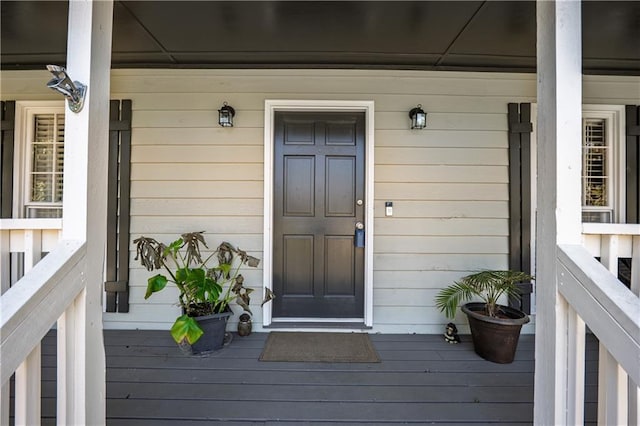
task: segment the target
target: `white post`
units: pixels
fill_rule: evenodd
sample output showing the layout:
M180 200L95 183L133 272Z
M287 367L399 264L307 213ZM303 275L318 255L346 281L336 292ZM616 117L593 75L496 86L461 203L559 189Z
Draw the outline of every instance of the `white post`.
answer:
M0 294L1 294L8 290L10 286L10 231L0 229Z
M32 351L22 363L15 372L15 424L22 426L39 425L41 420L41 345L39 342ZM25 230L24 235L24 273L29 272L33 267L42 257L41 240L42 230Z
M640 236L634 236L632 240L632 260L631 283L631 290L636 296L640 297ZM629 420L629 426L640 426L640 391L639 384L629 380L629 388L628 392L629 396Z
M569 354L568 323L569 316L568 307L558 292L557 269L557 244L581 244L581 186L580 182L581 164L581 105L582 101L581 44L581 10L579 1L554 1L538 0L536 4L537 14L537 98L538 102L537 143L538 172L537 177L537 203L538 212L536 234L538 260L536 277L537 296L534 409L534 423L538 425L567 424L567 418L578 418L578 415L568 415L568 410L580 404L578 395L569 395L567 390L578 387L574 382L571 386L568 381L579 377L574 362L577 354Z
M601 240L601 262L614 276L618 277L619 242L619 235L602 235Z
M628 424L629 381L625 372L604 345L600 342L599 347L598 390L598 424ZM618 277L619 235L603 235L601 243L601 262L614 276Z
M10 231L0 229L0 295L9 289L10 281L10 249L9 245L10 239ZM9 426L10 396L10 385L8 382L2 386L0 383L0 426Z
M600 344L599 349L598 392L598 425L626 425L628 422L628 409L627 405L628 397L628 378L626 373L621 367L613 356L609 352L604 345Z
M636 296L640 297L640 236L633 236L632 245L632 260L631 283L631 290Z
M10 399L10 384L8 381L5 385L0 385L0 426L9 426Z
M102 306L101 301L106 230L106 209L110 72L113 7L113 1L82 1L69 1L69 21L67 55L67 69L71 78L88 86L84 108L78 113L71 112L67 106L65 117L65 157L62 238L66 239L86 241L86 254L83 277L86 287L62 318L63 332L59 333L58 347L63 348L58 357L58 377L72 382L58 384L58 424L84 424L99 425L105 423L106 372L102 322Z
M31 426L40 425L41 417L41 345L39 342L18 368L15 373L15 426Z
M568 353L571 357L568 362L573 362L575 368L570 369L567 374L567 382L568 386L567 395L576 395L572 400L568 400L567 421L566 425L579 425L584 424L584 391L585 369L585 338L586 330L585 323L573 308L568 307Z

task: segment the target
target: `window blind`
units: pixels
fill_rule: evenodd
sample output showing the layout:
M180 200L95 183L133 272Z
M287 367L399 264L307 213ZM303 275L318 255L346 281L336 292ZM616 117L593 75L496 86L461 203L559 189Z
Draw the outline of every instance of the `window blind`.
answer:
M598 118L583 119L583 144L582 167L583 171L582 184L583 222L611 222L613 210L611 203L611 171L609 165L611 155L609 142L607 138L606 119Z
M30 190L25 204L27 217L61 217L64 158L64 114L47 113L49 114L37 114L33 116L33 137L31 141L30 184Z

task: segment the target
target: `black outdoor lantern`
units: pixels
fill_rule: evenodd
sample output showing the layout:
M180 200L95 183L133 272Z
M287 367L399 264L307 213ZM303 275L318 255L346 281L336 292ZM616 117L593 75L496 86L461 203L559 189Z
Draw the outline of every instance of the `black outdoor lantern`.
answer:
M411 129L424 129L426 126L426 119L427 113L422 110L422 105L418 103L417 107L413 108L409 111L409 116L411 120Z
M228 105L227 102L224 102L222 107L218 110L219 114L219 122L220 126L225 127L233 127L233 117L235 116L235 112L234 108Z

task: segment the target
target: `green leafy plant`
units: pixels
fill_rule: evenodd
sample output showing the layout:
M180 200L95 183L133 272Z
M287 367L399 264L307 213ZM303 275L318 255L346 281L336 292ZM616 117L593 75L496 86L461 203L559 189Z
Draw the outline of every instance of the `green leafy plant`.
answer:
M178 344L185 340L190 344L194 343L203 335L203 330L194 318L229 311L229 303L235 300L245 311L251 313L249 306L252 289L244 287L244 277L239 273L242 265L257 267L260 260L226 242L222 243L204 259L200 247L208 248L202 232L186 233L168 245L162 243L152 238L142 236L134 240L136 247L136 259L149 271L164 269L167 275L159 273L148 279L145 299L162 290L171 282L179 289L178 303L184 313L177 318L171 329L171 335ZM272 294L267 292L266 297L271 298Z
M458 307L462 301L470 300L474 298L479 298L485 305L485 314L491 317L497 317L500 311L498 301L502 295L519 298L520 294L516 283L533 280L534 277L524 272L507 270L484 270L464 277L457 281L453 284L439 291L435 299L436 307L446 314L447 317L454 318Z

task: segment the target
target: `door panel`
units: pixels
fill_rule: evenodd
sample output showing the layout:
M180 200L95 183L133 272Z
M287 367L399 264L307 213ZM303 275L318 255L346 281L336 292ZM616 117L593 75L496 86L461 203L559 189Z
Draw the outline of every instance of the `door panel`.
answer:
M362 318L364 310L364 248L354 247L355 223L364 221L365 206L356 202L364 199L364 113L276 112L274 127L274 269L273 286L276 297L273 302L273 317L330 318Z
M315 163L313 157L295 156L286 156L284 159L284 211L284 216L313 216L315 209L315 172L314 167Z
M326 157L325 190L325 204L326 208L325 213L326 217L340 216L355 217L355 194L356 190L355 186L356 182L355 176L356 170L356 157Z
M331 296L341 295L348 296L353 296L355 293L355 277L353 272L355 266L353 238L341 236L325 236L325 263L326 295Z
M285 273L283 284L289 295L313 295L313 262L314 258L313 254L314 242L313 236L309 235L288 235L283 237L284 249L284 256L283 260Z

